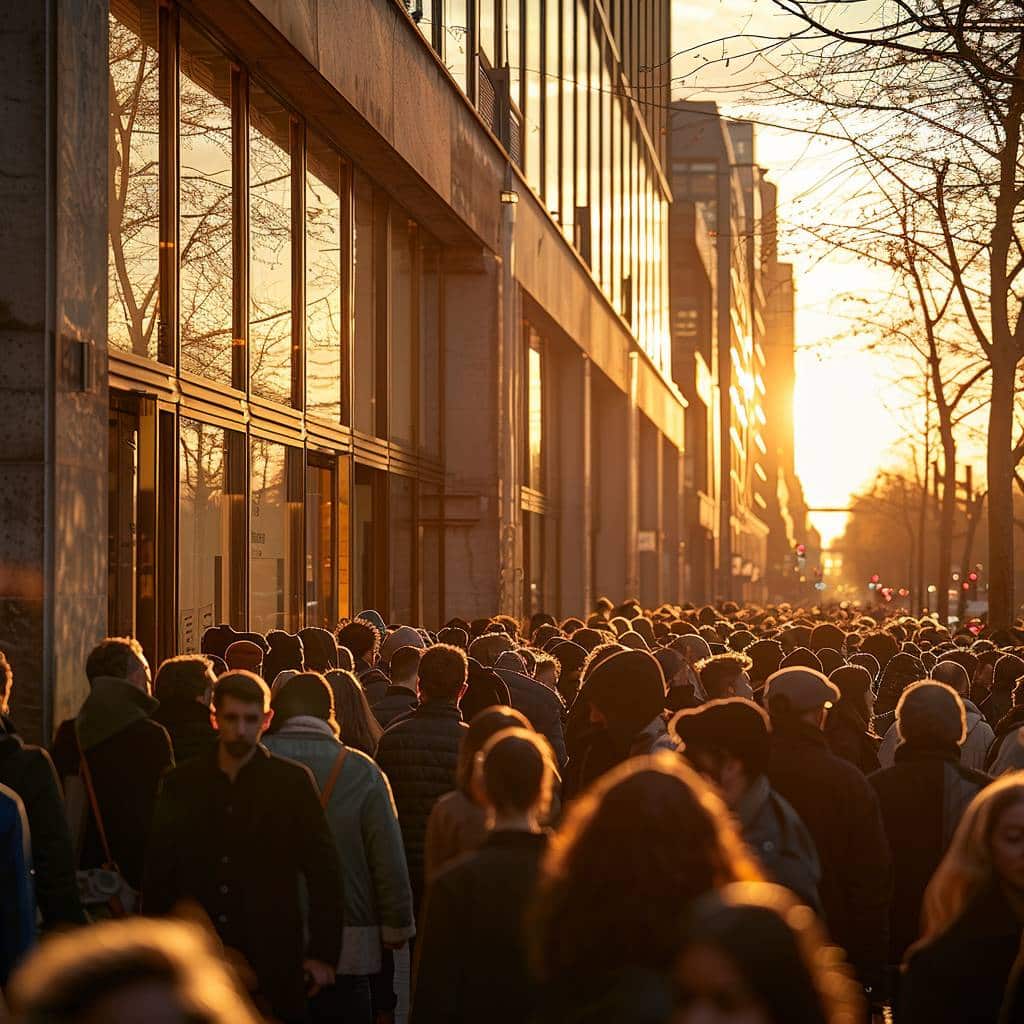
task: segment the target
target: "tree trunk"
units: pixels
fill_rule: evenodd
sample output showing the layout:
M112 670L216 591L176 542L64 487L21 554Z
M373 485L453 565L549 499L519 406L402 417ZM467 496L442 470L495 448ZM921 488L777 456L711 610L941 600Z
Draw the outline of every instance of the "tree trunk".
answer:
M940 524L938 550L937 591L937 611L940 622L946 625L949 615L949 585L953 559L953 539L956 505L956 445L953 437L951 424L942 426L942 442L944 462L943 489L940 517Z
M1004 629L1013 624L1015 610L1014 597L1014 524L1013 495L1014 467L1012 455L1015 363L1013 358L998 358L994 352L991 367L991 391L987 453L989 550L987 570L988 582L988 625L994 629Z
M958 595L957 608L958 626L962 626L966 617L968 598L968 590L964 589L964 583L972 570L973 546L977 528L981 517L980 513L984 504L986 495L984 491L975 496L968 495L968 517L961 563L961 581Z

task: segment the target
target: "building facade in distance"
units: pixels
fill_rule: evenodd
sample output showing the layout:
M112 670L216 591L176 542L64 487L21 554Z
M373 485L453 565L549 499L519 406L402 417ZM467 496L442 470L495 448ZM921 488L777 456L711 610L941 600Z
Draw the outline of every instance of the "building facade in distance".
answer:
M8 414L0 431L0 637L15 667L18 722L29 735L42 736L82 698L84 653L103 634L137 634L151 659L195 649L209 624L294 631L375 607L388 619L436 626L452 615L581 611L599 594L636 594L647 604L682 598L684 401L671 376L667 253L670 192L665 167L670 12L667 0L425 0L409 8L392 0L88 0L72 5L20 5L10 12L3 45L7 125L0 196L5 218L0 295L6 354L0 382Z

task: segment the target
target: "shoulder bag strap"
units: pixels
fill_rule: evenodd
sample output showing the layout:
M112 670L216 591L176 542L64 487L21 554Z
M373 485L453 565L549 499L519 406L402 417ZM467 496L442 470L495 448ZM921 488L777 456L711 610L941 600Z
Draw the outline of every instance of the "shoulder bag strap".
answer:
M323 808L327 807L348 753L347 747L343 747L332 767L331 772L323 789L321 794L320 801Z
M114 870L119 872L110 850L96 793L94 788L90 769L76 729L75 733L76 743L79 753L80 773L86 790L96 823L99 836L107 864Z

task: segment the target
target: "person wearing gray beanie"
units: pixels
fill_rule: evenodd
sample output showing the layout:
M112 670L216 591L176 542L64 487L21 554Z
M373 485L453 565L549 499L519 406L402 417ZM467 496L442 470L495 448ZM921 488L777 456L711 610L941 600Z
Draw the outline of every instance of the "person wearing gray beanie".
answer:
M960 764L960 746L966 735L966 715L962 699L951 686L932 680L922 680L904 689L896 708L896 727L900 742L896 748L894 764L868 777L877 794L893 860L895 894L890 907L890 965L899 966L909 945L918 938L924 890L948 847L963 812L975 795L991 781L990 777Z

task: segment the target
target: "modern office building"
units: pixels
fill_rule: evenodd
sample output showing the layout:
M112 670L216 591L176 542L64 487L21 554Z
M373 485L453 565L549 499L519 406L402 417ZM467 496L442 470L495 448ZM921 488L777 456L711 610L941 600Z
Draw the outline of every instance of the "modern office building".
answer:
M197 647L204 628L218 621L263 630L326 624L371 605L390 619L437 625L452 615L579 611L599 594L637 594L648 604L681 596L684 400L671 379L667 256L669 189L665 167L669 0L425 0L409 6L387 0L80 0L18 4L4 14L0 320L4 347L0 386L6 413L0 431L0 639L15 666L18 722L30 735L43 735L81 699L84 653L103 634L137 634L152 659Z

